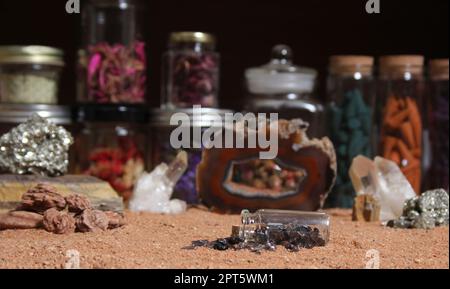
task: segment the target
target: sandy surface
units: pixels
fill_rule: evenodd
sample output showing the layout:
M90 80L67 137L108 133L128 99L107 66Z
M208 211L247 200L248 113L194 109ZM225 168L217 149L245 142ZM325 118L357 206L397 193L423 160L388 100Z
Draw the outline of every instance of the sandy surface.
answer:
M194 250L186 250L181 248L190 244L192 240L203 239L213 239L229 236L232 224L239 223L239 215L220 215L197 209L190 209L187 213L175 216L127 213L128 226L103 233L77 233L69 235L55 235L42 230L0 231L0 268L64 268L67 261L67 250L76 250L80 253L80 268L364 268L367 262L377 264L376 255L379 254L379 264L381 268L449 268L449 227L443 227L432 230L408 230L385 228L378 224L355 223L351 221L350 211L340 210L328 211L332 216L331 240L327 246L307 249L294 253L280 247L274 252L264 252L260 255L247 251L218 251L205 248L198 248ZM366 255L376 257L369 259Z

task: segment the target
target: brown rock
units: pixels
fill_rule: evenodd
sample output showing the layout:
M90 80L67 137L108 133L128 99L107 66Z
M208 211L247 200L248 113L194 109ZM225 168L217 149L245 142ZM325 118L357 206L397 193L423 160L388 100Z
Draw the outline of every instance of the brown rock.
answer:
M104 212L108 218L108 229L114 229L122 226L126 224L125 220L123 215L119 213L111 211L107 211L105 212Z
M38 228L42 226L43 216L37 213L24 211L12 211L4 214L0 214L0 230L13 229L29 229Z
M58 234L66 234L71 233L75 231L75 219L69 214L67 212L59 211L56 208L52 208L44 212L44 216L43 223L45 230Z
M374 197L370 195L366 195L358 195L354 200L352 219L354 221L364 221L369 222L380 221L380 212L381 208L377 200L373 198Z
M64 197L57 193L56 189L52 186L45 184L41 183L33 187L23 194L22 198L22 202L19 208L21 210L31 211L39 213L43 213L49 209L54 208L58 210L62 210L65 208L66 204Z
M87 197L82 195L77 194L73 194L71 195L70 195L65 198L68 208L69 212L74 213L80 213L85 210L88 209L92 208L92 207L91 203Z
M109 219L105 212L99 210L85 209L81 214L76 217L76 226L78 231L83 232L93 232L104 231L108 229L109 223Z

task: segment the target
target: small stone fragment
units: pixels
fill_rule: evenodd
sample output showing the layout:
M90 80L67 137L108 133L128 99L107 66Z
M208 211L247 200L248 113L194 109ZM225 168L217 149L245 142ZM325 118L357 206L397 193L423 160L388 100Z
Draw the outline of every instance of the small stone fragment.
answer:
M192 241L192 246L195 247L204 247L208 245L209 241L207 240L195 240L197 241Z
M98 210L86 209L81 214L76 217L76 227L78 231L83 232L95 232L104 231L108 229L109 223L109 219L107 215L102 211Z
M31 211L39 213L43 213L47 210L51 208L55 208L58 210L63 210L66 205L66 201L63 196L57 193L57 189L52 186L44 184L39 184L34 187L28 190L22 197L22 202L20 208L22 210Z
M68 150L73 141L71 134L65 129L52 123L46 119L41 117L37 114L33 114L25 123L19 125L0 137L0 171L10 172L16 174L38 174L46 176L57 176L66 173L68 168Z
M116 212L110 211L106 211L104 212L108 219L108 229L114 229L122 226L125 225L125 220L122 214Z
M68 213L63 211L59 211L55 208L52 208L44 212L43 224L46 231L58 234L64 234L73 233L75 230L75 219Z
M223 238L219 239L218 239L214 242L213 243L213 249L218 250L226 250L230 247L229 246L227 239Z
M380 220L380 206L377 200L375 200L373 196L369 195L360 195L356 197L355 196L352 215L352 221L361 221L372 222Z
M92 206L88 198L85 196L77 194L68 195L65 199L68 207L68 211L77 214L87 209L92 208Z

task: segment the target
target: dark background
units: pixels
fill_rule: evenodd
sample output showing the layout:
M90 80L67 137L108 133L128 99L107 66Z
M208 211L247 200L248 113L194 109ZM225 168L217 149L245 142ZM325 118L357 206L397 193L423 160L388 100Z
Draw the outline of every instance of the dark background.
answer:
M317 68L320 74L318 95L324 98L326 70L328 57L333 54L367 54L377 56L385 54L416 53L425 55L427 59L448 57L449 42L448 37L448 0L422 0L418 1L398 0L381 0L381 14L366 14L365 9L366 0L297 0L293 1L283 0L154 0L142 2L147 5L144 22L149 60L148 98L152 106L159 106L161 54L165 49L169 32L180 30L194 30L212 32L218 37L218 50L222 56L220 102L223 107L234 108L243 94L243 72L246 67L261 65L269 61L271 46L280 43L289 44L295 53L294 57L297 64ZM55 46L65 50L67 65L63 76L60 103L69 104L75 102L75 71L76 51L81 43L81 15L65 13L65 0L0 0L0 44L35 44Z

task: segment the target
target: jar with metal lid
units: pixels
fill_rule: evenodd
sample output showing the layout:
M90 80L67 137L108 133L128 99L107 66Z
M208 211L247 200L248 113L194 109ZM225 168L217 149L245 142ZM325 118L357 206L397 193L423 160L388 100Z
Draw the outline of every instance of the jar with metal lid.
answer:
M176 156L179 149L175 149L171 144L170 140L172 131L178 127L170 124L171 117L176 113L185 113L190 121L189 127L192 132L195 128L203 131L211 126L213 122L217 120L216 116L224 117L226 113L233 113L229 110L210 108L201 108L200 115L195 116L193 108L189 109L179 109L171 110L155 109L150 112L150 133L151 153L148 162L148 167L153 168L162 162L170 163ZM188 167L186 171L177 183L174 189L173 197L184 200L189 203L198 203L199 200L196 188L196 169L201 160L202 154L202 144L197 142L194 138L193 131L190 135L190 148L180 148L188 152Z
M276 112L279 114L279 118L288 119L300 118L309 123L309 127L308 134L312 137L319 137L324 136L325 130L325 109L323 103L315 97L314 92L316 83L317 71L313 69L294 65L292 61L293 57L293 53L289 47L285 45L278 45L272 48L272 58L269 63L260 67L249 68L245 72L245 77L247 96L244 100L243 106L246 111L257 113L271 113Z
M0 103L21 104L57 104L58 89L60 76L64 65L62 50L56 48L44 46L0 46Z
M432 153L431 166L428 173L426 185L426 189L444 188L449 191L449 126L449 59L434 59L429 61L429 80L428 85L429 96L426 100L427 106L428 127L430 132L431 148Z
M424 91L424 82L423 69L424 57L419 55L394 55L380 57L380 98L381 103L379 123L380 123L380 146L378 154L394 162L399 165L402 171L411 184L414 190L419 194L421 189L422 171L423 141L423 122L422 99Z
M70 107L55 105L33 104L0 104L0 136L8 132L13 128L27 121L33 114L37 114L42 117L46 118L53 123L62 126L70 132L74 136L77 134L78 130L77 124L73 122L73 113ZM74 173L75 169L75 150L72 145L69 150L69 164L68 173Z
M216 41L214 36L210 34L202 32L175 32L170 34L168 47L168 51L163 56L163 69L162 100L161 102L162 108L174 109L175 108L188 108L194 105L200 105L203 107L217 107L218 103L219 81L219 55L215 50Z
M93 105L91 106L81 106L78 111L78 120L82 122L83 128L77 137L75 143L77 154L77 172L91 175L109 182L114 189L124 198L124 201L128 201L132 194L135 183L145 168L145 163L147 148L147 134L146 130L147 114L145 108L134 106L125 106L105 105L99 106Z
M354 157L358 155L363 155L367 157L372 157L374 144L374 129L373 124L374 116L375 94L375 80L373 76L373 65L374 61L373 57L358 55L338 55L330 57L329 72L327 84L327 120L328 134L334 145L336 151L338 168L337 176L335 185L327 200L327 204L332 207L352 207L355 194L348 172Z
M145 102L146 82L146 51L140 24L142 8L138 0L88 0L83 8L82 16L84 44L83 49L79 54L79 66L84 72L79 71L78 76L79 85L78 100L83 103L106 103L134 104Z

